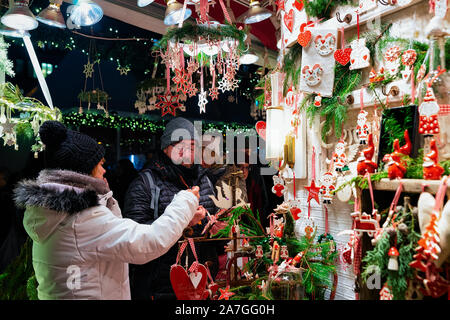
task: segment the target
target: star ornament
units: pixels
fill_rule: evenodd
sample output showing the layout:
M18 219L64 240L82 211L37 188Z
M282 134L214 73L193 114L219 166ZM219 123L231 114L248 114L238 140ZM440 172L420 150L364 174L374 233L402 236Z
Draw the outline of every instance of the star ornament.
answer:
M128 73L131 69L128 67L122 67L118 66L117 69L120 73L120 75L127 75Z
M216 87L213 87L209 89L209 95L212 99L213 100L218 100L219 91L218 90Z
M223 77L222 79L218 81L218 86L219 84L218 89L223 93L227 91L229 91L229 87L228 80L227 81L226 77Z
M230 292L229 290L229 286L228 286L224 289L220 289L219 287L220 295L218 299L219 300L229 300L229 298L235 294L234 292Z
M206 113L206 105L208 102L206 95L207 97L207 92L203 90L199 95L199 100L198 105L200 110L200 114L202 113Z
M94 68L94 64L93 64L88 61L88 63L84 65L84 70L83 72L86 76L86 78L91 77L92 77L94 71L93 66Z
M181 106L183 105L178 102L178 95L173 95L169 92L165 92L167 93L164 95L158 95L158 102L155 106L157 107L155 108L161 109L161 117L162 117L169 113L173 115L174 117L176 114L176 109L183 107Z
M172 79L176 85L176 88L177 92L183 92L183 94L186 94L189 88L189 85L190 83L188 74L183 70L179 69L176 69L175 72L176 74Z
M313 198L319 205L319 194L320 188L315 185L315 181L313 180L312 179L310 186L305 187L308 191L308 197L307 201L310 202Z

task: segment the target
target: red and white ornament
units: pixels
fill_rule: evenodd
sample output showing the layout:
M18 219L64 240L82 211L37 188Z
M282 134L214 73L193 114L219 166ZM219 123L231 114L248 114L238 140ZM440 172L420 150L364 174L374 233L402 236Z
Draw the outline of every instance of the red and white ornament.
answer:
M367 123L367 118L368 112L362 109L358 115L357 122L357 127L356 127L359 140L360 144L367 144L367 140L369 132L369 127Z
M264 255L262 247L262 245L257 245L255 253L255 257L259 259L263 257Z
M399 58L401 53L400 48L399 46L393 46L386 51L384 56L385 62L385 68L386 72L392 76L395 76L398 72L400 65Z
M432 87L428 86L425 97L424 97L423 101L419 107L419 134L430 135L438 134L440 130L439 129L438 115L440 108L437 102Z
M315 47L320 56L327 56L332 53L336 50L336 37L331 33L327 33L324 37L321 35L317 35L314 40Z
M333 196L332 192L336 189L334 183L335 179L332 173L330 172L326 172L322 175L321 179L321 183L320 192L322 196L324 205L325 204L331 204L332 202Z
M346 167L347 163L347 157L345 151L346 144L344 140L341 138L336 145L332 158L333 163L335 171L338 172L342 172L345 167Z
M368 48L366 46L366 40L365 38L361 38L355 40L351 42L351 49L350 62L351 64L349 68L350 70L361 69L368 67L369 67L370 63L370 52Z
M285 186L284 179L281 177L277 175L274 175L273 177L274 185L272 188L272 192L276 194L278 197L282 197L287 191L286 187Z
M308 86L313 87L319 85L321 82L321 77L323 73L323 68L319 65L321 64L316 64L312 67L307 65L302 68L302 77L305 81Z
M321 105L322 99L321 94L317 94L314 99L314 106L317 107L321 107L322 103Z
M288 250L287 245L282 245L281 247L280 254L280 258L284 260L285 259L289 258L289 254Z
M430 152L425 155L423 163L423 179L428 180L440 180L444 171L443 167L439 165L438 156L438 150L435 139L431 139L430 144Z
M380 300L393 300L393 294L392 294L390 289L387 284L386 282L383 287L380 291Z

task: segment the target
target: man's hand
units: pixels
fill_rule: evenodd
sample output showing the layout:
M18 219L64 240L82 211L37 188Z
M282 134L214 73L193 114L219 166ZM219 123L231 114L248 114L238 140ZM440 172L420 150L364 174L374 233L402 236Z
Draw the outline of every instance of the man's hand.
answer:
M193 189L188 189L187 191L192 193L193 194L199 199L200 197L199 192L199 188L198 186L194 186L194 187L191 188Z
M203 218L204 219L207 213L207 211L203 206L199 206L196 211L193 218L189 224L189 226L193 226L200 222Z

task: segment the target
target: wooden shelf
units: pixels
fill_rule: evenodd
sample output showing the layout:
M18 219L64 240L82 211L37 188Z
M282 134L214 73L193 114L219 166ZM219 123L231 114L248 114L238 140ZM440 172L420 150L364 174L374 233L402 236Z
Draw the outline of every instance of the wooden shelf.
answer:
M422 193L422 186L426 186L424 190L433 194L436 194L441 184L441 180L434 180L412 179L390 180L387 177L376 182L373 182L373 186L374 190L387 191L391 191L395 192L397 190L400 180L403 184L403 192L412 193ZM447 195L450 196L450 190L447 188Z

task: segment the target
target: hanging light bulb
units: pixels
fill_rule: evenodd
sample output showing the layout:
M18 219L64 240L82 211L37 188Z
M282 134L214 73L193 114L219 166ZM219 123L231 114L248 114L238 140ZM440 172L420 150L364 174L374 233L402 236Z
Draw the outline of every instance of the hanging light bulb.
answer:
M144 7L152 3L153 2L155 1L153 0L137 0L137 5L140 7Z
M73 23L79 26L89 26L94 24L101 20L103 16L103 11L101 7L93 1L87 0L82 0L75 5L74 5L71 11L70 19L71 19Z
M21 30L30 30L34 29L38 27L38 23L34 16L30 10L28 5L29 1L27 0L20 0L15 2L3 16L2 15L1 22L6 26L14 29Z
M2 24L0 24L0 34L11 37L22 38L25 36L30 36L29 32L24 30L19 30L11 28L8 27Z
M243 20L245 24L251 24L260 22L271 17L273 13L266 9L261 7L259 1L257 0L251 0L249 10L245 13L244 18Z
M60 5L61 7L62 0L51 0L49 6L45 9L40 12L36 18L38 21L48 25L60 28L64 28L66 27L64 18L60 10Z
M167 2L167 6L165 14L164 23L166 25L172 25L176 24L180 22L180 18L183 18L183 21L187 19L191 16L192 12L191 9L187 8L185 10L184 17L181 17L181 16L183 9L183 5L175 0L168 0Z

